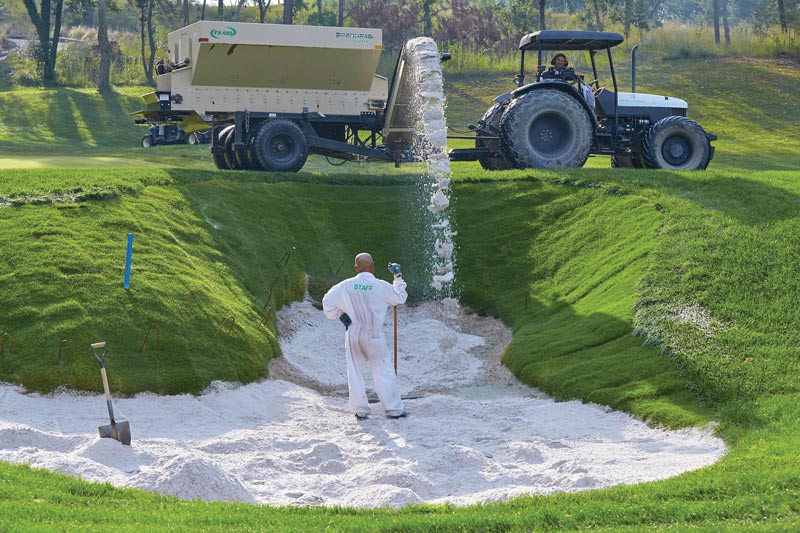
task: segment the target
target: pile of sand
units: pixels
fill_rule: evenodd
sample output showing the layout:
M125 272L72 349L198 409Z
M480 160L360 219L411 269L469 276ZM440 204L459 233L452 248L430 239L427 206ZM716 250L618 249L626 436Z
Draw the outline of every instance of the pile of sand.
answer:
M445 327L434 305L399 309L399 377L403 392L424 397L406 401L409 418L389 421L376 403L369 419L359 423L347 409L342 327L338 321L329 321L307 301L283 310L279 316L285 357L274 362L273 373L281 377L243 386L217 383L202 395L161 396L142 394L114 402L118 418L130 421L133 438L131 447L97 436L97 425L108 424L103 396L62 391L49 395L27 394L17 386L0 385L0 458L100 482L175 495L181 498L300 505L393 506L424 502L450 502L459 505L498 500L522 494L574 491L661 479L714 463L726 451L722 441L701 430L663 431L608 408L574 402L557 403L515 381L499 363L499 354L509 337L508 331L495 320L460 316Z

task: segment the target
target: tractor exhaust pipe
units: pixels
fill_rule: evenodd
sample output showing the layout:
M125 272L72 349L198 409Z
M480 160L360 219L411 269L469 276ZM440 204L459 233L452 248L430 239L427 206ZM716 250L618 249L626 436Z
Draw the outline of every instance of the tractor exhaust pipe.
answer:
M636 52L640 44L637 44L632 47L631 52L631 56L632 82L632 93L636 93Z

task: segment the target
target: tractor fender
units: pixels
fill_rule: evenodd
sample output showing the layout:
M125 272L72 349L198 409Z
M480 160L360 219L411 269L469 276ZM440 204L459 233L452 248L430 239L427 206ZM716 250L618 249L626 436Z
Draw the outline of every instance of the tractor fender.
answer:
M593 111L588 105L582 95L568 83L564 82L537 82L519 88L511 92L506 94L515 99L531 92L543 89L554 89L559 90L569 95L578 101L586 111L592 123L593 131L593 140L596 145L596 133L598 126L596 118ZM502 94L499 98L506 96Z

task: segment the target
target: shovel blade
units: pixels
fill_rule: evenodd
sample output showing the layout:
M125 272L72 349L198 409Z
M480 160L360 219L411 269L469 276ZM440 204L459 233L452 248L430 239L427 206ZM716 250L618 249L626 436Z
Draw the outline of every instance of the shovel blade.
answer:
M123 421L121 422L113 422L109 425L102 426L98 427L99 433L101 438L112 438L120 442L125 445L130 445L131 441L131 435L129 421Z

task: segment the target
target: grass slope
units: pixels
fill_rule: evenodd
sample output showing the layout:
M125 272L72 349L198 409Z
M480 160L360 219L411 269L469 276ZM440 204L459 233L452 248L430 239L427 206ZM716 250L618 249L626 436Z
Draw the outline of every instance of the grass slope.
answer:
M700 287L674 283L674 271L713 268L720 256L697 252L706 242L708 201L727 208L729 231L758 225L763 237L749 248L771 250L787 227L797 230L795 173L783 173L766 180L722 181L712 172L698 175L622 172L616 177L595 171L582 171L567 184L548 174L542 183L516 173L457 182L454 205L459 233L462 298L475 311L501 315L515 330L514 340L505 357L522 379L562 397L581 397L617 406L663 424L680 425L706 422L711 414L686 389L687 382L664 355L629 334L635 325L653 342L673 343L690 335L662 335L675 321L669 309L659 310L660 301L644 300L637 292L670 290L693 302ZM695 358L706 362L688 373L697 390L717 407L725 436L736 446L718 465L661 482L579 494L521 498L508 503L458 509L447 507L413 507L401 510L281 509L189 502L96 485L26 468L0 464L0 516L18 530L62 528L99 529L120 521L129 529L145 527L173 530L196 528L377 531L527 530L533 528L637 529L644 526L734 528L746 526L791 528L797 521L800 474L794 455L800 440L797 390L785 386L776 391L758 388L758 377L774 363L757 358L732 360L744 387L742 394L722 394L719 387L706 389L699 379L720 355L711 348L697 353L690 343L683 352L674 352L672 360ZM339 252L349 259L353 226L368 246L402 253L408 229L382 223L398 195L416 193L406 182L386 177L390 184L353 187L353 178L333 178L338 184L241 182L245 174L223 173L214 180L176 176L172 185L155 184L121 198L155 203L162 196L173 200L174 217L194 216L201 230L213 235L214 224L232 231L216 238L233 282L243 294L248 286L260 288L264 279L250 267L258 262L275 264L291 241L283 232L302 231L315 245L298 248L290 263L299 271L318 271L314 279L333 278ZM763 286L752 282L764 276L758 269L745 269L735 285L728 283L729 272L720 272L718 283L734 302L756 300ZM761 306L746 318L728 317L727 324L744 332L768 329L787 317L769 318L771 307ZM766 194L765 203L788 198L771 216L754 206L741 209L736 199L742 194ZM254 231L261 231L263 240L280 242L265 253L234 251L249 245ZM320 211L324 206L349 207L349 215L328 218ZM758 350L760 337L742 334L742 350ZM703 302L708 316L722 316L720 301ZM120 201L120 197L86 201L99 209ZM51 204L4 209L10 212L55 209ZM796 263L778 270L791 279L797 278ZM680 243L667 236L674 224L681 224ZM718 348L730 340L713 335L705 340ZM724 248L722 264L735 257L734 249ZM270 217L274 231L267 231L259 215ZM317 228L309 219L325 219L326 226ZM531 288L531 301L526 310L525 289ZM648 311L633 319L634 306ZM713 238L724 239L724 234L712 228ZM315 179L298 175L299 182ZM264 205L275 210L264 215ZM171 277L187 275L177 270Z
M783 119L793 116L798 70L723 58L711 70L706 63L649 61L641 55L640 90L685 98L691 115L720 137L711 170L700 173L608 170L606 158L594 158L591 165L607 167L562 173L484 173L473 164L457 164L454 207L458 233L461 300L476 312L496 314L514 328L514 339L503 359L520 377L560 398L581 398L621 408L657 423L676 427L709 421L712 408L732 451L717 465L661 482L576 494L521 498L505 503L465 508L414 506L400 510L292 509L189 502L89 483L23 467L0 464L0 527L11 530L98 529L237 529L388 531L525 531L535 529L798 529L800 483L800 397L797 384L800 278L798 255L800 172L790 171L800 164L797 123ZM307 270L315 295L344 274L355 251L368 248L409 265L418 264L425 235L409 212L420 194L402 174L376 176L266 175L151 169L116 171L56 170L3 172L0 197L21 207L0 209L0 275L3 291L17 295L0 306L0 327L11 312L22 314L18 351L32 341L50 349L37 365L55 367L54 324L67 323L55 302L41 303L57 287L67 290L86 316L102 298L120 291L124 234L134 224L143 249L136 249L134 283L148 283L176 299L176 307L206 321L190 332L169 328L170 336L197 333L206 347L227 346L212 337L221 305L237 307L236 342L215 372L230 372L248 362L249 342L259 349L256 366L274 354L271 334L254 327L264 304L263 286L282 273L277 299L295 297ZM116 334L115 346L133 346L115 354L116 360L152 357L134 352L149 320L144 312L173 305L169 300L137 294L136 309L114 295L121 307L100 303L114 317L91 335ZM475 122L492 97L511 86L495 76L450 76L449 124ZM152 153L163 163L210 169L207 156L178 147ZM15 248L46 260L23 259L27 291L16 287L16 264L7 260ZM3 145L24 157L39 151L36 139ZM18 379L21 362L16 354L2 360L5 379ZM182 287L199 282L208 294L198 307ZM32 204L73 195L87 201L77 205ZM141 153L109 146L104 155L137 156ZM735 82L744 71L760 82L745 87ZM277 264L292 245L298 247L284 270ZM379 172L381 167L348 165L348 172ZM58 231L80 240L81 247L54 238ZM25 298L41 298L26 311L15 311ZM78 315L84 326L98 328L97 318ZM83 147L77 151L98 156L103 150ZM188 357L178 362L198 374ZM61 262L81 271L61 272ZM152 383L159 384L158 371L150 369ZM160 263L171 267L161 276Z
M16 351L5 355L0 373L5 380L16 381L33 390L47 391L62 385L85 390L98 390L96 362L86 356L86 344L99 340L109 341L111 387L119 393L130 394L147 390L168 394L200 391L215 379L249 382L265 376L268 360L279 353L274 331L259 325L268 303L274 309L303 296L305 271L313 275L317 289L350 274L353 249L376 249L378 261L411 259L409 252L401 252L400 237L408 238L416 233L410 211L417 191L402 180L376 182L376 186L365 187L350 179L332 196L327 186L282 182L277 183L210 181L208 176L159 170L141 172L85 170L69 174L50 179L29 171L18 171L0 187L0 194L21 203L32 198L91 198L95 201L28 204L0 210L0 248L6 250L0 263L2 317L0 327L14 336ZM131 290L122 289L126 233L135 233ZM151 336L146 350L138 351L152 323L160 326L160 350ZM70 342L69 354L59 366L57 357L62 339ZM256 174L228 173L234 180L261 180ZM233 328L220 329L225 317L232 317ZM353 232L368 220L372 231ZM27 194L22 192L23 183L32 183ZM394 214L392 218L376 216L381 212Z

